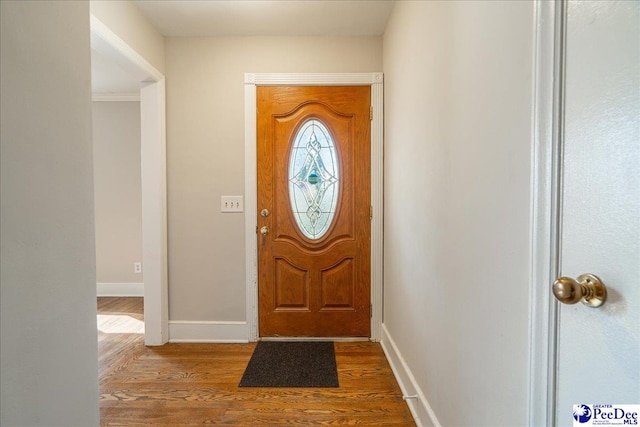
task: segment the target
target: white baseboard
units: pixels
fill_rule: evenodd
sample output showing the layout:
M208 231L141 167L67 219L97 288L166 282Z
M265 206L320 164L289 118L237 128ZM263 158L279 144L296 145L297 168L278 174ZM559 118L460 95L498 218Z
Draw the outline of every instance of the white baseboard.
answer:
M249 342L249 338L248 325L246 321L169 321L169 341L174 342L197 343L244 343Z
M406 399L408 405L415 421L418 427L441 427L440 423L406 363L385 325L383 323L382 332L381 345L398 383L405 397L416 397Z
M97 283L97 297L144 297L144 283Z

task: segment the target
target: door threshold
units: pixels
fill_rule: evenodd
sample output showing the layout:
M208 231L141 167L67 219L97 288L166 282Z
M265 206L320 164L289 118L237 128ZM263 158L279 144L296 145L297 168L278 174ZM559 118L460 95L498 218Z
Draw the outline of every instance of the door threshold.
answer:
M368 337L259 337L258 340L261 341L285 341L289 342L304 341L323 341L346 342L368 342L372 339Z

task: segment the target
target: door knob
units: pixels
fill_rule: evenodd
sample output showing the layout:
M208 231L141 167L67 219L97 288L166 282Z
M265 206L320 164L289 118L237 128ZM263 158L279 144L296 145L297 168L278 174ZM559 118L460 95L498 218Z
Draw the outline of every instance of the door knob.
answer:
M260 231L262 235L266 235L268 234L270 230L269 231L269 227L265 226L264 226L260 228Z
M590 274L583 274L575 280L568 277L561 277L554 281L552 288L554 296L561 302L567 304L574 304L580 301L584 304L590 307L599 307L605 302L607 294L605 286L597 276Z
M270 213L268 209L262 209L260 214L261 214L262 217L268 217Z

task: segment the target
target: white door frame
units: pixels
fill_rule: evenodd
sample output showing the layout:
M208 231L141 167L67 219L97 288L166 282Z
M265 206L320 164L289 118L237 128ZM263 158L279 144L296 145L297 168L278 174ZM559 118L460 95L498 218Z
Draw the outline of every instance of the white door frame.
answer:
M528 424L555 426L557 374L558 303L555 298L551 298L551 284L560 272L560 237L562 202L562 180L564 121L564 92L566 32L566 2L562 0L555 2L536 0L535 12L534 89L532 164L531 235L532 249L530 289L529 381Z
M371 86L371 104L373 108L371 124L371 202L372 206L371 239L371 302L372 306L371 329L371 340L379 341L381 336L382 314L383 257L383 73L301 74L261 74L246 73L245 78L245 248L246 270L246 307L249 341L257 341L259 336L258 325L257 252L257 165L256 144L257 138L256 87L261 85L314 86Z
M130 73L137 81L150 83L140 90L141 130L141 167L143 253L142 257L144 273L144 305L145 345L162 345L168 341L168 299L167 254L166 191L165 79L161 73L96 17L91 14L90 18L91 36L91 47Z

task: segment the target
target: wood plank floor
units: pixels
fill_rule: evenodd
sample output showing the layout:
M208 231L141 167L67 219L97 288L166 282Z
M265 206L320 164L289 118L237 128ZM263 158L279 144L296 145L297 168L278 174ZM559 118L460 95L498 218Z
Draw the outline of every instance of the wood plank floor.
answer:
M238 385L256 344L184 344L172 343L159 347L145 347L142 334L129 331L140 331L142 316L142 298L98 298L99 329L100 409L102 426L178 426L201 425L266 426L295 425L348 425L411 426L415 425L379 343L335 343L340 388L240 388Z

